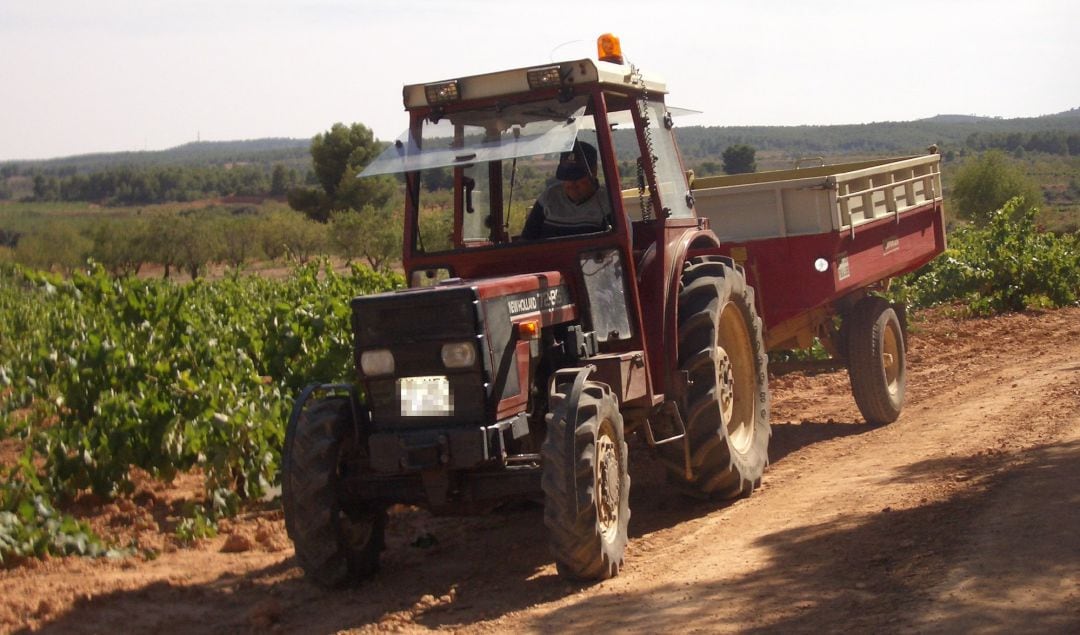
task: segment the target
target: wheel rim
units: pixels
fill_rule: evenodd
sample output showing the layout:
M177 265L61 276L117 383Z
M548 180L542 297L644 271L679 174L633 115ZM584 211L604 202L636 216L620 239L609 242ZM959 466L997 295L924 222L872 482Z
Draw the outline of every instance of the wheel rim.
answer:
M621 489L621 466L618 442L614 434L614 430L609 420L605 420L601 425L596 442L596 452L595 485L598 522L603 539L607 542L614 540L618 535Z
M718 398L725 428L732 447L738 452L745 452L751 445L754 438L755 396L755 362L748 328L742 312L733 304L729 302L722 308L717 330L716 372L717 376Z
M881 360L887 389L890 395L896 395L899 389L899 380L902 368L901 355L901 339L893 324L888 323L883 333L883 338Z

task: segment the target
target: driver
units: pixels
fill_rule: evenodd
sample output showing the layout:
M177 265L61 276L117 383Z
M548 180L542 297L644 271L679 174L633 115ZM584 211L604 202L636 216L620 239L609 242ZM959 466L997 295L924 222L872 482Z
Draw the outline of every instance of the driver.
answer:
M605 231L613 226L612 214L606 191L599 184L597 177L597 149L587 142L575 141L572 149L561 154L556 173L557 182L540 195L526 220L521 236L525 240L557 237Z

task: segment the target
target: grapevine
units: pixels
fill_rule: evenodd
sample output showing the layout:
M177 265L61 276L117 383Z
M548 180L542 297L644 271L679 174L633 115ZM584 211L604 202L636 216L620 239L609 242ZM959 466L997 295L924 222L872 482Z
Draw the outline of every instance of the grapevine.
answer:
M239 501L264 496L276 484L285 421L294 396L304 385L317 380L344 380L350 378L351 334L349 301L355 296L402 286L402 277L357 266L342 275L320 262L297 267L287 280L275 281L253 276L179 285L165 281L110 277L102 268L93 266L66 279L13 266L0 267L0 438L14 439L41 460L29 488L26 469L8 471L3 481L4 523L13 524L39 501L41 511L87 490L105 498L132 491L131 470L136 467L163 481L198 466L205 473L208 499L225 492ZM0 553L15 553L5 542L0 528Z

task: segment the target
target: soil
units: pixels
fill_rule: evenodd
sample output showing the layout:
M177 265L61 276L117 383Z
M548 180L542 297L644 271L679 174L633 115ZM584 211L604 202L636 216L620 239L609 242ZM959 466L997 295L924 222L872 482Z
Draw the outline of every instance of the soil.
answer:
M547 550L541 509L523 506L473 518L434 518L412 507L393 510L380 574L355 588L324 592L305 581L296 565L278 508L253 509L222 526L219 536L185 547L171 536L182 504L198 491L198 474L167 487L147 481L132 498L97 505L85 500L80 514L112 537L138 545L137 555L116 559L68 558L26 562L0 573L0 630L46 632L287 632L291 633L456 631L465 633L590 631L783 633L845 631L895 633L1011 632L1080 633L1080 337L1080 308L969 320L956 319L943 310L919 313L912 322L906 407L899 421L886 426L867 426L855 407L844 371L773 377L771 462L760 488L749 498L726 503L692 501L672 494L644 446L632 447L631 537L622 573L614 579L590 585L559 579Z

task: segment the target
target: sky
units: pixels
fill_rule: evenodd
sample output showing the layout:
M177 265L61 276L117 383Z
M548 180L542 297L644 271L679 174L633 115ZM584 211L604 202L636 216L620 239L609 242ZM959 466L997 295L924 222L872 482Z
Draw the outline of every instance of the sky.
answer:
M280 137L309 138L338 122L366 124L381 140L394 140L406 125L401 86L485 72L595 56L595 38L606 31L619 36L626 60L667 80L669 105L701 111L677 125L822 125L914 120L941 114L971 114L1011 118L1049 114L1080 107L1080 3L1075 0L711 0L622 1L489 0L0 0L0 160L39 159L99 152L161 150L192 142Z

